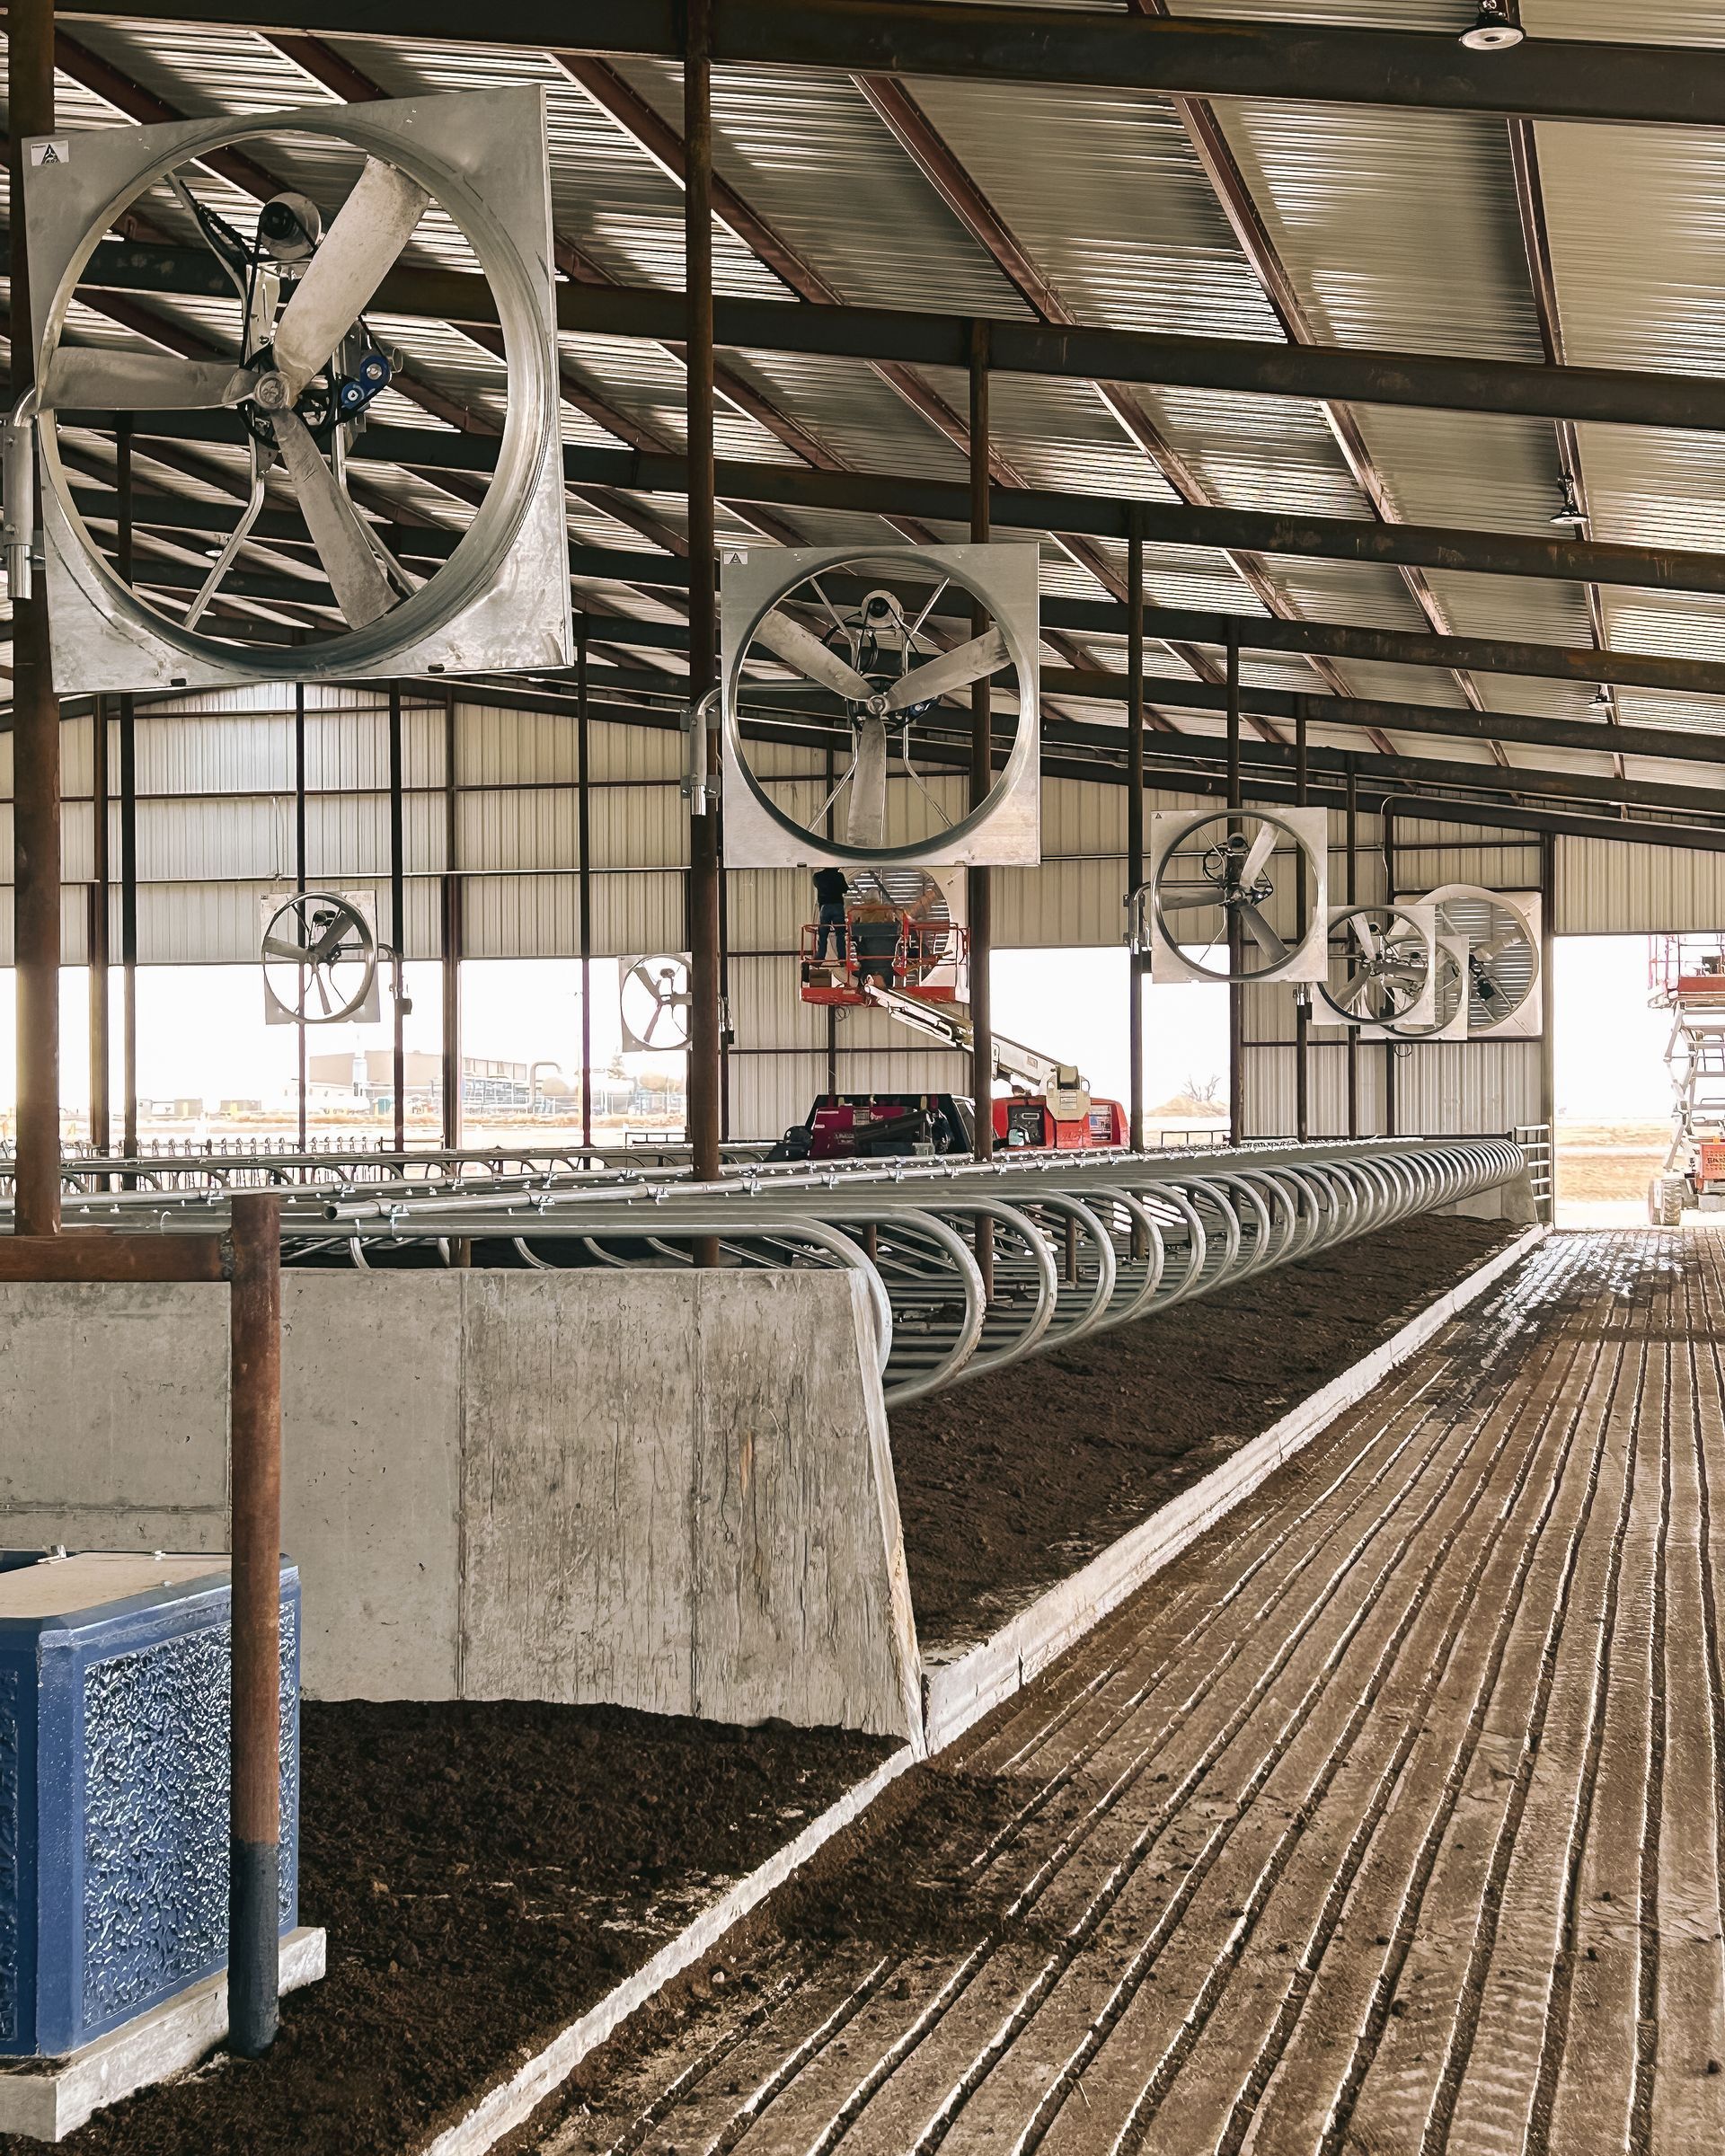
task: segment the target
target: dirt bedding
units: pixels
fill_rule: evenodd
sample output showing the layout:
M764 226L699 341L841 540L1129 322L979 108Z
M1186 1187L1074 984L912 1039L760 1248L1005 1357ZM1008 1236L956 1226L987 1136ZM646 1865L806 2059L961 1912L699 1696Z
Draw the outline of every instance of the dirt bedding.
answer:
M982 1639L1036 1593L1069 1574L1371 1349L1520 1230L1498 1223L1445 1216L1417 1219L1064 1350L1054 1350L894 1413L890 1429L913 1601L924 1648Z
M62 2146L75 2156L387 2156L420 2149L505 2072L643 1963L733 1879L767 1859L891 1750L866 1737L772 1726L748 1730L615 1710L532 1703L305 1703L301 1919L329 1930L327 1979L283 2001L282 2035L265 2060L244 2063L222 2052L181 2080L101 2113ZM40 2144L4 2134L0 2146L21 2156Z

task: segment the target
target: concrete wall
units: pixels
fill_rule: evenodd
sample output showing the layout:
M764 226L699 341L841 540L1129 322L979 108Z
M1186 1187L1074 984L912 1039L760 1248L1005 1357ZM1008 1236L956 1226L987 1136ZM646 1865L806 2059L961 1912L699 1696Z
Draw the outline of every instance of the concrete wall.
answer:
M284 1278L284 1542L303 1569L305 1688L320 1697L519 1697L609 1702L744 1723L770 1718L908 1736L917 1728L918 1662L868 1303L855 1275L812 1272L690 1275L667 1272L290 1274ZM196 1286L128 1287L0 1284L0 1542L212 1551L226 1547L226 1290Z

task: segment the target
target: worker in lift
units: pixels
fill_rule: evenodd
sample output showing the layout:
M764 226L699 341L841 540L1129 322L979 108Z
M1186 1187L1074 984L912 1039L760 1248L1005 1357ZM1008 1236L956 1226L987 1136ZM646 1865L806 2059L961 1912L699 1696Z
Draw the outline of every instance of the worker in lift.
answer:
M901 934L901 920L897 907L880 897L858 906L850 917L860 982L866 985L872 981L888 989L894 985L895 968Z
M829 949L835 949L838 969L844 968L847 956L845 901L850 888L847 879L839 869L830 866L818 870L812 876L818 905L818 935L815 959L817 965L827 963Z

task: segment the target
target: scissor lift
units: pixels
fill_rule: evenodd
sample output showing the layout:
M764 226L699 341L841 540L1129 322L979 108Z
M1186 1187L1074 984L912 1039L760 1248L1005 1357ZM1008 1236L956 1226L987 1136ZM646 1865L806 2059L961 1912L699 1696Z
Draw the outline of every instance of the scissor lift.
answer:
M1725 1211L1725 932L1659 935L1650 941L1650 1004L1671 1012L1672 1027L1665 1055L1673 1086L1673 1134L1664 1167L1649 1186L1649 1218L1659 1225L1677 1226L1685 1210Z

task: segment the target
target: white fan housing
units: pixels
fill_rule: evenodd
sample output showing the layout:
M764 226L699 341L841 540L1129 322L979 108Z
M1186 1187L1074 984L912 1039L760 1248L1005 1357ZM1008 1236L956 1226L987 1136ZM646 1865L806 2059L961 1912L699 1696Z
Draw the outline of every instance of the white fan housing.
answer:
M623 1049L631 1053L654 1052L678 1053L688 1047L692 1025L692 976L687 956L643 956L621 966L619 976L620 1021Z
M1133 949L1149 954L1153 982L1269 983L1322 981L1327 975L1328 812L1322 808L1290 808L1272 813L1249 807L1234 812L1225 808L1152 812L1150 837L1152 878L1131 899ZM1294 907L1301 864L1305 871L1305 932L1297 936ZM1238 924L1243 960L1238 971L1231 971L1227 924L1232 920Z
M43 552L56 690L65 694L530 669L571 664L572 637L560 433L544 93L536 86L80 132L53 139L54 158L26 157L24 200L37 366ZM509 377L507 408L490 486L453 552L424 582L394 577L345 487L341 464L361 412L330 428L327 456L299 413L308 395L334 396L339 358L422 216L437 208L464 236L496 300ZM206 616L190 629L122 580L87 528L58 442L58 411L102 415L166 407L228 412L238 446L276 430L262 456L291 486L348 625L323 641L276 645L240 641ZM138 196L217 151L269 137L303 139L314 154L361 153L362 172L314 248L276 250L279 299L240 325L231 361L66 344L67 312L93 252ZM256 333L264 339L249 355L237 345Z
M380 1015L376 898L370 890L272 892L259 897L266 1024L376 1023Z
M1039 549L1031 543L951 546L726 551L721 568L722 764L726 859L738 867L1035 865L1039 860L1039 722L1038 695ZM887 807L893 772L933 800L916 764L916 730L937 705L943 724L966 723L947 702L990 676L1016 694L1016 730L1005 764L985 801L917 839L889 844ZM750 767L741 706L771 712L799 685L840 704L851 728L851 753L833 796L834 833L825 831L827 802L802 821ZM993 626L949 649L939 649L923 625L940 599L950 616L955 598L979 601ZM862 656L856 605L820 595L841 581L871 587L887 606L882 636ZM769 659L792 671L792 682L762 683L747 672L748 662ZM913 584L927 596L891 618L895 589Z
M1450 884L1427 893L1440 936L1464 936L1468 943L1467 1039L1538 1038L1543 1021L1541 986L1543 904L1538 892L1503 893L1464 884Z
M1422 1027L1433 1022L1437 981L1434 912L1429 905L1412 901L1388 905L1362 904L1331 911L1329 924L1329 973L1317 990L1316 1022L1358 1028L1398 1025Z

